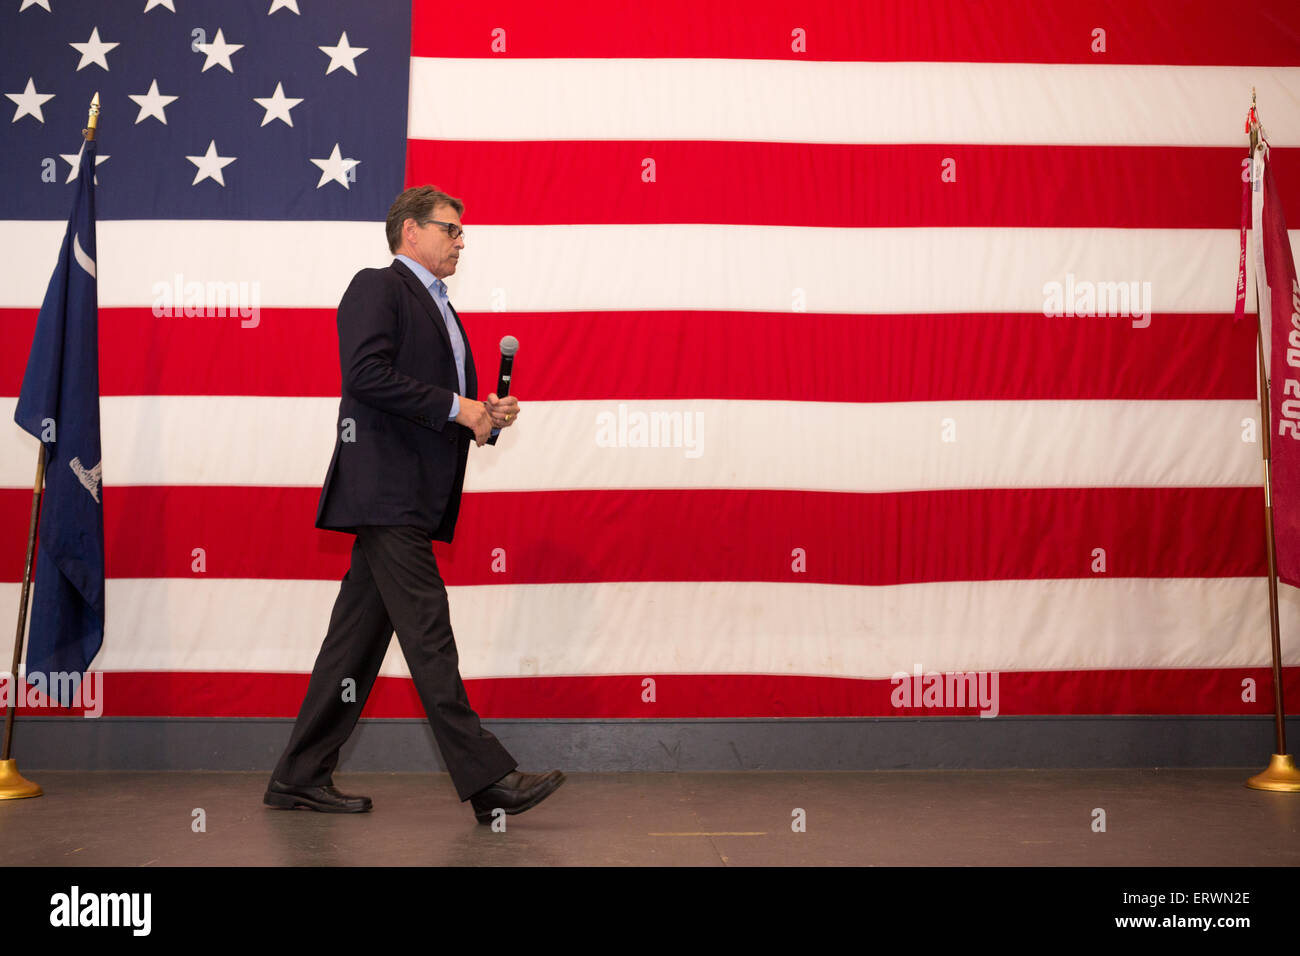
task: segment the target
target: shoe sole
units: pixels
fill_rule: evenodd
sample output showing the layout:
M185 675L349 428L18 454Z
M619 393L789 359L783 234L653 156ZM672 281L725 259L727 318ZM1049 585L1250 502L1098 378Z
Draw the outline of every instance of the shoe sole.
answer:
M320 812L347 813L369 812L373 806L355 808L337 807L318 803L288 794L280 794L268 792L264 796L264 805L270 808L287 810L300 809L308 809Z
M516 815L534 807L557 790L567 779L562 773L553 786L541 793L525 804L514 808L502 808L506 815ZM485 815L474 813L479 824L491 824L493 819L491 811Z

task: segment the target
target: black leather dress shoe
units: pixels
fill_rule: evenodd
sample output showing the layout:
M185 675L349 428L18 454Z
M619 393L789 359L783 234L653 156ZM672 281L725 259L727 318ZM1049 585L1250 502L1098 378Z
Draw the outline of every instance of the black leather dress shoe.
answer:
M508 816L521 813L535 806L557 789L565 780L564 774L557 769L541 774L532 774L512 771L499 780L471 796L470 801L477 820L482 824L491 824L493 809L502 809Z
M340 792L332 785L320 787L298 787L272 780L264 797L264 805L279 809L305 808L325 812L365 812L373 809L370 797L346 795Z

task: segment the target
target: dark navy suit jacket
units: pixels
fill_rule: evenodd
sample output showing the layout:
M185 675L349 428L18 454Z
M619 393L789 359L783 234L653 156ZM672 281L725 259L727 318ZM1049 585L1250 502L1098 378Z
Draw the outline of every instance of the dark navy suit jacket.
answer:
M315 527L349 532L362 525L413 525L429 533L434 540L452 542L473 430L448 419L459 380L449 334L435 300L410 269L396 259L390 267L357 272L339 304L337 318L342 385L336 445L320 498ZM465 341L466 396L477 398L478 383L468 338L454 308L450 309Z

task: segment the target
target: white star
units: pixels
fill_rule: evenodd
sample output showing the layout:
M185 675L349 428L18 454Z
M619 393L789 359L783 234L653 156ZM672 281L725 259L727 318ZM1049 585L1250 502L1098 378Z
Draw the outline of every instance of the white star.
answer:
M121 43L115 42L105 42L100 39L96 26L86 43L69 43L69 45L81 53L81 58L77 67L77 71L91 64L98 65L107 71L109 67L106 61L106 54Z
M77 154L59 154L61 158L68 162L72 166L64 183L71 183L75 181L78 173L85 144L83 140L81 148ZM96 167L110 158L109 155L96 155ZM95 182L98 184L97 176Z
M25 89L22 93L8 93L4 95L18 105L12 123L26 115L33 116L37 121L44 123L42 108L42 104L53 98L55 94L40 94L35 89L33 80L30 76Z
M290 98L285 96L282 87L282 83L278 82L274 93L271 97L253 98L256 103L265 109L266 113L260 125L264 126L275 119L280 119L289 126L293 126L290 110L302 102L303 98Z
M173 4L173 0L147 0L146 6L143 12L147 12L156 7L161 6L174 13L176 12Z
M22 6L20 8L19 13L31 6L39 5L51 13L50 0L23 0Z
M355 159L348 159L342 158L339 145L336 143L330 156L325 159L311 159L310 161L322 170L321 176L317 186L318 189L330 181L338 182L346 189L350 188L347 173L361 162Z
M370 48L353 47L349 45L346 30L342 34L338 45L332 47L324 46L317 47L330 56L330 63L326 71L327 75L340 67L346 69L355 76L357 72L354 60Z
M146 94L128 94L129 98L139 106L140 111L134 124L138 124L147 118L154 117L166 126L165 107L180 97L173 95L164 95L160 93L156 79L154 79L149 90Z
M272 0L272 4L267 15L273 14L277 9L286 9L290 10L295 14L301 15L296 0Z
M195 49L206 54L207 58L201 72L205 72L214 65L220 65L233 74L233 68L230 58L231 54L243 48L243 44L230 44L225 41L222 29L219 28L215 40L211 43L198 43L194 45Z
M225 166L235 161L236 157L223 157L218 155L214 139L210 144L205 155L201 156L187 156L186 159L195 164L197 169L192 185L196 185L205 178L211 178L224 187L224 181L222 170Z

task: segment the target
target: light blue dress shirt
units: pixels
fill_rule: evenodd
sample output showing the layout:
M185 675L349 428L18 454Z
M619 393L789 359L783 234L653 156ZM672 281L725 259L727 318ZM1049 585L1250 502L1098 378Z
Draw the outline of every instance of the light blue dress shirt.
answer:
M450 316L449 301L445 284L421 264L403 254L399 254L395 257L404 263L415 275L431 294L438 306L441 315L448 332L456 362L460 393L466 390L465 368L465 345L456 322ZM460 402L458 394L453 396L453 400L448 418L453 421L459 413Z
M437 304L450 338L457 368L460 393L466 390L465 366L466 346L457 324L451 315L446 285L422 265L404 254L399 254L395 257L404 263L427 289ZM454 420L460 412L460 394L453 396L448 420ZM492 428L491 435L498 435L501 428Z

